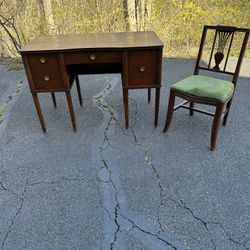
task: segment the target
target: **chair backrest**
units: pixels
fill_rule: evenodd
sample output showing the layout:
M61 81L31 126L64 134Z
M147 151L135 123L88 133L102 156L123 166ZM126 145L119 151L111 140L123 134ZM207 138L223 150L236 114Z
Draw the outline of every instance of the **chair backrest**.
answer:
M230 26L204 26L202 35L197 59L194 73L195 75L199 74L199 70L206 70L225 74L233 76L232 81L235 85L237 82L243 58L247 45L249 37L249 29L238 28ZM237 47L241 49L238 53L238 57L235 69L234 71L228 71L227 68L228 61L232 46L232 45L235 40L235 35L241 33L242 33L240 44L239 45L237 39ZM209 48L209 58L208 62L206 66L201 66L201 61L207 38L208 29L213 31L213 38L209 37L212 44L212 47ZM226 55L225 57L224 52Z

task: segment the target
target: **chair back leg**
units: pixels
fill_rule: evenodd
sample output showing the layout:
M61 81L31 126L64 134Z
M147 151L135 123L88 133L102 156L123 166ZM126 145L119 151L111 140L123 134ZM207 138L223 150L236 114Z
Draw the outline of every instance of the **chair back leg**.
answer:
M170 91L169 101L168 106L167 116L163 132L166 132L169 128L171 123L174 110L175 96L174 92L172 91Z
M230 111L232 100L232 98L227 104L226 106L227 112L224 117L223 121L223 125L225 126L227 122L228 116L228 115Z
M193 107L194 109L194 103L192 102L190 102L190 109L191 107L190 112L190 116L193 116L194 112L192 109Z
M221 121L224 107L224 103L220 103L216 108L216 110L213 123L211 135L211 151L213 151L215 149L216 145L216 141L219 128L221 124Z

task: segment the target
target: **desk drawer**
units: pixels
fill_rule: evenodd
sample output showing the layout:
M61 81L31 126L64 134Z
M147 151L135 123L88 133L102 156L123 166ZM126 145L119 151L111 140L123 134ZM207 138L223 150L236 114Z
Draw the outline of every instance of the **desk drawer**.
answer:
M158 82L157 84L158 79L157 78L159 70L158 71L159 63L159 54L160 56L159 50L138 50L134 51L128 51L128 86L132 87L133 86L138 87L149 86L159 84Z
M121 60L122 56L121 53L116 51L112 51L108 52L104 51L94 51L92 52L68 52L64 53L64 57L65 63L66 65L81 64L103 63L121 63L122 59Z
M64 89L63 83L60 70L59 62L58 58L56 54L33 54L27 56L34 84L35 90L59 90Z

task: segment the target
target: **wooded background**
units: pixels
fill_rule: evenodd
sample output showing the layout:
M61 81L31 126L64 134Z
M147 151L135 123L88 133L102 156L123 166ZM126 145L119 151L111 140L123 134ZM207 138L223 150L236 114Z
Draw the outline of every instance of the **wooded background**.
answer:
M145 30L154 30L165 44L164 55L168 57L188 57L197 55L197 49L199 45L202 28L204 24L217 25L226 25L242 27L246 28L250 27L250 0L0 0L0 57L19 57L18 50L29 41L41 34L74 34L94 32L144 31Z

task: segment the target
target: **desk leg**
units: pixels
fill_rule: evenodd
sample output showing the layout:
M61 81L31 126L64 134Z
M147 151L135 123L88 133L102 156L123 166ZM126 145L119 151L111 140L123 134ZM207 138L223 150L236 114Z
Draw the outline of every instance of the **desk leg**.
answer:
M76 130L76 123L74 111L73 106L72 100L70 92L67 91L66 94L68 105L70 113L72 123L74 131L76 132L77 128Z
M55 108L57 108L57 106L55 94L54 92L51 92L51 94L53 102Z
M128 89L123 89L123 99L124 105L125 119L125 123L126 129L128 128L129 124L129 119L128 121L129 114L128 99Z
M155 117L154 126L157 127L158 121L159 106L160 98L160 88L156 88L155 104Z
M76 84L78 95L79 102L82 107L82 99L80 85L79 77L80 76L76 75Z
M151 88L148 88L148 103L152 102L151 101Z
M32 93L32 94L34 101L37 112L40 122L43 132L46 133L46 129L44 120L40 105L39 100L37 94L38 93Z

